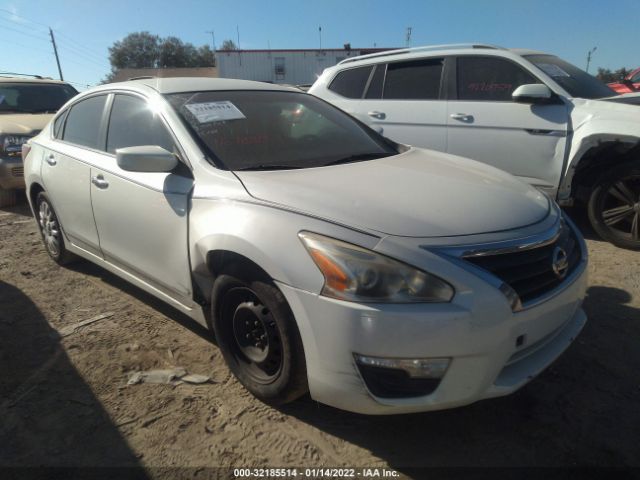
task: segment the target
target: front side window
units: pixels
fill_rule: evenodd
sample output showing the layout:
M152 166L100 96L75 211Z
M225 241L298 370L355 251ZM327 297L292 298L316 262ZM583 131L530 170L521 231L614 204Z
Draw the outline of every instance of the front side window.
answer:
M438 59L424 59L412 61L388 63L384 88L383 98L388 99L411 100L433 100L439 98L440 86L444 60L440 58Z
M342 96L348 98L358 99L362 98L363 93L370 74L373 67L371 66L355 68L342 71L336 76L329 86L329 90L333 91Z
M153 145L162 147L169 151L174 151L174 143L172 137L163 123L159 115L149 108L148 104L145 100L129 95L117 94L114 99L110 117L107 135L107 152L116 153L116 149L135 146Z
M538 68L547 74L573 97L578 98L597 99L616 95L618 94L598 79L569 63L559 58L552 55L526 55L525 58L531 62Z
M461 100L482 101L511 101L513 91L521 85L528 84L541 83L535 77L513 62L495 57L472 56L474 57L461 57L457 59L457 98Z
M80 101L71 107L68 114L62 138L66 141L71 143L96 149L102 149L104 145L99 145L101 122L107 95L96 96Z
M0 114L7 113L54 113L70 99L78 93L71 85L64 84L30 83L26 82L13 84L9 83L0 83Z
M231 170L283 169L319 167L335 164L368 160L396 154L397 150L393 144L340 110L313 96L302 93L274 91L203 91L165 95L169 102L187 124L192 134L218 166Z

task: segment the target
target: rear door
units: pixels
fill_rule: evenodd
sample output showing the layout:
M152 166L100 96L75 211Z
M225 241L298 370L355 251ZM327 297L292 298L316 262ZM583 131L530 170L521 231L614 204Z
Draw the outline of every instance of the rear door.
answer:
M447 111L445 95L443 88L444 58L427 58L377 64L373 71L364 96L357 108L357 118L366 123L387 137L397 142L442 151L446 150L447 121L446 117Z
M146 145L156 145L180 155L177 143L160 114L155 112L143 97L131 94L115 94L111 107L106 138L106 152L101 163L91 168L91 192L93 211L99 235L101 250L106 260L152 285L174 298L190 298L192 289L188 256L187 225L190 192L193 186L193 179L190 169L182 162L173 172L132 172L121 169L116 162L116 152L118 148Z
M101 157L100 145L103 139L102 132L107 95L102 94L89 97L77 102L59 116L54 123L54 138L48 142L41 173L45 189L53 204L65 235L72 244L96 255L100 255L98 235L91 206L90 187L90 178L91 164Z
M564 103L535 105L512 102L511 94L520 84L543 83L530 72L510 59L480 55L458 57L455 66L455 84L451 86L454 91L449 98L448 111L447 152L481 161L506 171L550 193L555 193L560 180L565 149L568 123L568 109Z

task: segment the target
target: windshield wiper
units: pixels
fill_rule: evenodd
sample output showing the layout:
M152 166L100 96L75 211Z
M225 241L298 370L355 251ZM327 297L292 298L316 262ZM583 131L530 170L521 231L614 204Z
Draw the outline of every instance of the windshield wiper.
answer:
M365 153L352 155L332 161L323 165L324 166L330 166L335 165L355 162L359 161L376 159L391 156L394 154L392 153L379 152L377 153Z
M263 170L281 170L298 169L305 168L305 167L293 165L271 165L262 164L258 165L250 166L239 168L235 168L231 170L238 171L242 171Z

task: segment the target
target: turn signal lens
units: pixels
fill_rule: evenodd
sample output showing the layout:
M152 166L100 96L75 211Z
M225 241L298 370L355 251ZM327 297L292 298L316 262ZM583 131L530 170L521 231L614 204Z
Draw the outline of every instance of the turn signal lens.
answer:
M453 287L443 280L433 275L373 251L332 238L309 232L301 232L299 236L313 260L324 276L325 282L321 293L326 296L348 301L361 302L406 303L449 302L455 293Z

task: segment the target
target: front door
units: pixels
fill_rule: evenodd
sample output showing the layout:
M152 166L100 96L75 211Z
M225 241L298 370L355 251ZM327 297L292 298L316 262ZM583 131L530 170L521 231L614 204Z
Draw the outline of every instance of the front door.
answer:
M182 163L172 172L132 172L123 170L117 165L116 152L118 148L143 145L158 145L168 150L177 152L176 144L159 114L150 109L144 98L116 93L110 115L104 160L91 169L91 192L93 211L99 235L101 250L106 260L175 298L189 298L192 291L187 239L189 195L194 183L190 170Z
M511 94L520 85L541 82L521 66L507 59L487 56L458 57L456 67L456 95L448 101L447 152L478 160L504 170L537 187L554 195L561 177L567 135L568 109L564 103L535 105L512 102Z

